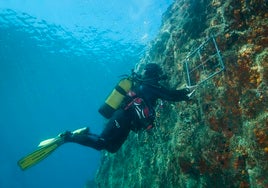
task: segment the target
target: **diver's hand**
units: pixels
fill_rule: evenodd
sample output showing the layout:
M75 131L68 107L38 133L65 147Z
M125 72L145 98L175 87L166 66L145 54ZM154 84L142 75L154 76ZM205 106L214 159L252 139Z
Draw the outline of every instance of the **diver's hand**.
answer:
M179 90L177 90L181 100L184 101L190 101L192 96L195 91L197 87L197 85L193 86L184 86L184 88Z
M187 95L189 99L193 94L194 94L198 86L199 85L196 85L192 86L186 86L186 88L188 91Z
M189 101L190 99L190 97L188 96L191 92L191 90L190 89L185 87L184 89L177 90L180 92L178 93L180 97L180 100L185 101Z

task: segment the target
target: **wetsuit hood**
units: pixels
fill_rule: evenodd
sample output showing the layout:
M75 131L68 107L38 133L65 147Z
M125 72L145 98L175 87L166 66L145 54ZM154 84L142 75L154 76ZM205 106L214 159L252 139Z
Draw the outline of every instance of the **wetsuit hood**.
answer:
M163 72L161 68L158 64L154 63L150 63L146 64L144 69L145 71L143 77L144 80L152 82L156 82L160 81L163 74Z

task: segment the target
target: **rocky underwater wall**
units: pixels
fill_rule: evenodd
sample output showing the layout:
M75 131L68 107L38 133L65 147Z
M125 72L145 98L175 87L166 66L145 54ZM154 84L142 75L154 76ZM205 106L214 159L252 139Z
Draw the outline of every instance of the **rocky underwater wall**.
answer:
M164 102L158 105L157 110L156 127L147 132L131 133L122 148L115 154L103 152L101 165L96 176L97 187L146 187L190 187L268 187L268 92L267 88L268 82L268 0L176 0L163 16L163 22L158 37L151 43L148 51L139 65L149 62L159 63L168 75L169 79L163 83L171 88L180 88L190 80L194 83L204 80L211 74L218 71L220 67L215 67L208 62L219 62L219 55L212 43L202 47L192 57L188 55L208 39L215 40L224 64L225 70L208 79L201 84L191 102ZM188 59L191 67L192 61L196 63L201 62L204 72L198 68L187 77L185 63ZM216 51L216 58L210 56ZM194 60L199 57L199 61Z

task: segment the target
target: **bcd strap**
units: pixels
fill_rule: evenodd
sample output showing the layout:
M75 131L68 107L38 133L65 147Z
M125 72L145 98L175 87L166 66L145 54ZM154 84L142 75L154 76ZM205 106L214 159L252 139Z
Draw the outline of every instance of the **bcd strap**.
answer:
M124 109L124 110L128 110L129 109L133 110L135 118L135 123L139 124L134 126L139 126L134 128L136 129L140 129L137 127L147 130L151 129L153 126L153 121L154 117L150 111L149 107L148 107L143 99L139 97L136 97L136 95L134 92L130 94L129 95L134 98L133 99L130 103L128 103Z

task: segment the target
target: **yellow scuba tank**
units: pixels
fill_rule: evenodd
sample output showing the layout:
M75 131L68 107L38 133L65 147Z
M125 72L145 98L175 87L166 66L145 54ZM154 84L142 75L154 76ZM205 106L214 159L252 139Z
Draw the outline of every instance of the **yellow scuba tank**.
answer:
M121 104L126 96L126 95L130 90L132 87L133 82L132 81L130 78L125 78L119 81L119 82L108 97L107 98L104 104L100 107L98 111L102 115L106 118L108 118L112 117L113 113L121 106Z

